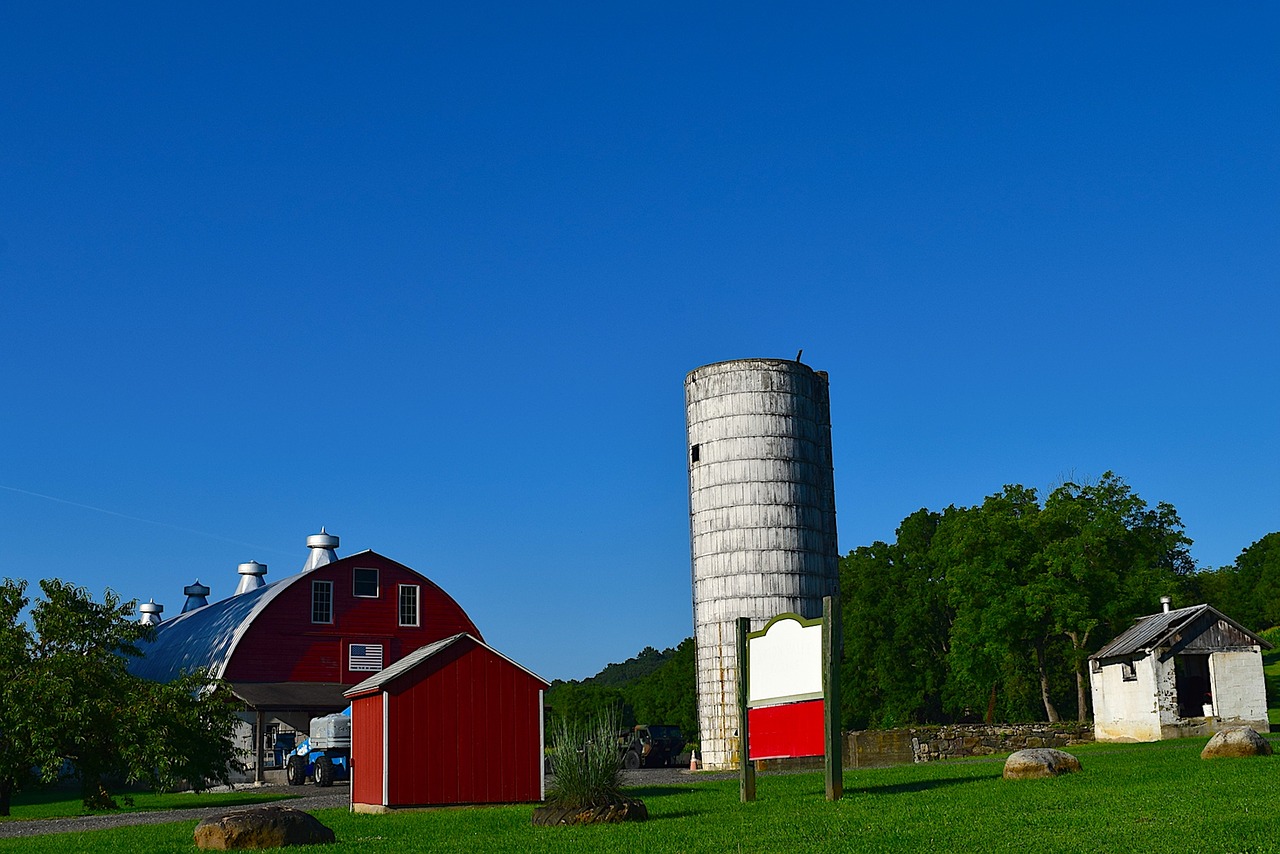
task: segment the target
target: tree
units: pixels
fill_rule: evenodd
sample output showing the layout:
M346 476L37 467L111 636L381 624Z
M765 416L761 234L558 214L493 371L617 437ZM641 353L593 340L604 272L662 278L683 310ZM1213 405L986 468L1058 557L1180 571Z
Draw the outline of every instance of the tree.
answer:
M1169 594L1194 569L1182 523L1172 505L1162 503L1152 510L1126 483L1112 472L1106 472L1095 485L1065 483L1050 494L1038 519L1039 550L1036 573L1031 577L1028 601L1035 618L1053 634L1064 637L1070 642L1070 662L1075 678L1077 719L1083 723L1087 716L1084 664L1088 657L1090 636L1098 629L1109 639L1127 627L1136 616L1153 611L1159 594Z
M85 808L110 808L116 805L108 787L118 780L127 784L147 783L164 789L184 779L198 789L210 781L227 782L234 751L235 706L225 687L196 672L168 684L153 683L128 673L127 659L141 655L138 645L153 630L133 619L135 607L108 590L99 604L85 590L55 579L40 582L44 598L31 609L29 630L20 620L26 603L24 583L6 580L0 591L0 651L10 677L0 689L6 692L0 717L0 796L30 782L30 768L46 781L56 779L65 763L79 780ZM0 813L7 814L7 800L0 802Z

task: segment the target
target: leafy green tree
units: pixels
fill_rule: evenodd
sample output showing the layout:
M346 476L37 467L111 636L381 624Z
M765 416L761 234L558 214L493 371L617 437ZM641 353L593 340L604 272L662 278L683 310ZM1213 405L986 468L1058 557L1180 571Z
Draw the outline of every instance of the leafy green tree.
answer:
M1050 494L1037 521L1039 546L1035 570L1029 582L1028 603L1032 618L1054 635L1066 638L1070 642L1069 661L1075 680L1078 721L1087 719L1087 697L1084 664L1091 650L1090 637L1109 639L1125 629L1138 616L1152 612L1160 594L1170 594L1194 568L1188 550L1190 542L1172 505L1162 503L1151 509L1124 481L1109 471L1095 484L1064 483ZM1047 685L1048 673L1041 669L1042 684Z
M108 787L116 781L168 787L183 779L199 789L209 781L226 782L234 755L235 706L224 686L195 673L168 684L150 682L128 673L127 659L141 654L137 643L154 631L133 619L134 606L107 590L102 602L95 602L86 590L54 579L40 582L44 596L30 611L30 630L20 620L25 601L25 584L6 580L0 591L0 653L8 670L0 720L0 795L30 781L29 769L35 769L46 782L57 778L65 762L79 780L85 808L110 808L116 805Z
M902 521L894 544L879 542L855 550L841 560L841 580L844 650L842 665L842 724L847 728L885 727L939 720L942 716L941 696L946 674L949 633L954 614L947 602L945 569L932 556L932 539L944 515L922 509Z

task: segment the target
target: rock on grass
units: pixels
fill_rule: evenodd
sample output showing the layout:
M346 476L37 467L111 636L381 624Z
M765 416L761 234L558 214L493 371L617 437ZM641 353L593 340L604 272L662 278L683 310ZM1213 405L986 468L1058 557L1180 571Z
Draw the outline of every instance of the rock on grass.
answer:
M1017 751L1009 756L1004 766L1003 777L1007 779L1024 779L1054 777L1064 774L1077 772L1081 770L1080 762L1075 756L1060 750L1049 748L1035 748Z

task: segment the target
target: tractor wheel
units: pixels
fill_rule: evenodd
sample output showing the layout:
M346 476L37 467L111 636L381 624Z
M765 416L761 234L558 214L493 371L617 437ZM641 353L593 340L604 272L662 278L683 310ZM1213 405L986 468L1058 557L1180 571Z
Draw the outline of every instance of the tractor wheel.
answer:
M295 754L287 759L285 770L288 784L295 786L304 784L306 780L306 760L301 756Z
M320 757L315 760L314 767L314 775L316 780L316 784L321 787L328 787L333 785L335 778L335 768L331 760L326 757Z
M624 767L629 770L635 770L641 768L641 757L635 750L628 750L624 756L623 763Z

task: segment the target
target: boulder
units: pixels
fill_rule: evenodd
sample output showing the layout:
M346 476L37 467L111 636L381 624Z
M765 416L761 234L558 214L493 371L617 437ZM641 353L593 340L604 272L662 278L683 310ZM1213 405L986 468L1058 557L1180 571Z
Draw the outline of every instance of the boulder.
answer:
M618 823L626 821L644 821L648 819L647 807L641 800L625 799L618 803L594 807L564 807L551 804L534 808L531 824L538 826L551 826L608 823Z
M1024 779L1054 777L1064 774L1077 772L1081 770L1080 762L1076 757L1063 751L1051 748L1035 748L1020 750L1010 755L1006 761L1002 776L1007 779Z
M286 807L268 806L259 808L235 811L209 817L199 823L194 832L194 840L197 848L209 850L260 849L296 845L335 843L335 833L308 813Z
M1269 742L1250 727L1236 727L1223 730L1215 734L1206 745L1201 754L1202 759L1249 756L1272 755L1273 749Z

